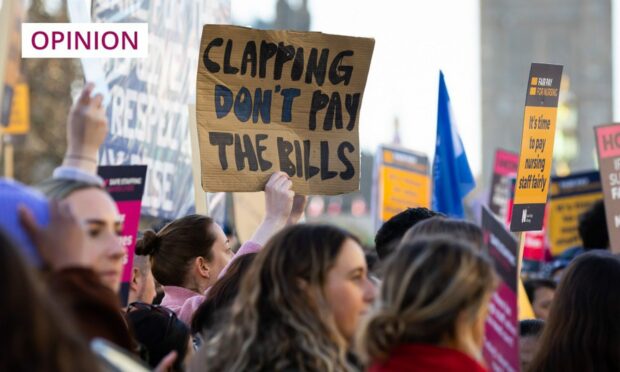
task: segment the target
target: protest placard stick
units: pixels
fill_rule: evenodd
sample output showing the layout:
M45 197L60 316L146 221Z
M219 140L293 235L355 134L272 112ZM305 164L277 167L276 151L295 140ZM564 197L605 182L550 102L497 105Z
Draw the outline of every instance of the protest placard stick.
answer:
M201 183L202 181L201 174L200 153L198 141L198 134L196 116L196 106L191 104L187 106L189 111L188 121L188 125L191 144L192 164L192 173L194 189L196 214L208 215L208 208L206 194L203 190Z
M517 268L518 278L518 292L517 296L518 300L518 320L533 319L535 318L532 307L526 292L525 291L522 279L520 274L522 265L523 255L525 244L525 232L518 233L519 249Z
M4 159L4 176L7 178L14 178L14 149L13 144L9 141L4 143L3 155ZM4 137L3 140L7 140Z

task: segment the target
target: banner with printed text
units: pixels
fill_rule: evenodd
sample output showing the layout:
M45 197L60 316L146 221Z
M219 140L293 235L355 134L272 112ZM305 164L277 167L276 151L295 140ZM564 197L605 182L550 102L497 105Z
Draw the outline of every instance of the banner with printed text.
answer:
M106 111L111 128L100 155L100 164L108 165L149 164L141 213L166 219L178 218L195 210L192 178L190 138L188 132L188 114L187 105L195 101L196 74L201 31L205 23L226 23L230 21L230 0L187 0L179 1L157 0L93 0L92 22L147 22L149 31L149 57L144 59L108 59L102 65L102 74L107 82L111 99ZM96 64L89 63L90 68L97 68Z
M524 115L519 166L517 173L515 196L510 227L511 232L542 230L545 209L549 190L553 149L560 84L562 75L563 66L533 63L530 70Z

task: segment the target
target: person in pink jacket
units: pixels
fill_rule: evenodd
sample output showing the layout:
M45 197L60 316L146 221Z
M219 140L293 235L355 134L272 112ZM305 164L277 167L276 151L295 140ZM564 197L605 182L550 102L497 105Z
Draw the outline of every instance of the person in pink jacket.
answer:
M245 242L235 254L231 250L226 236L220 227L211 218L201 215L191 215L180 218L168 224L158 232L146 231L143 238L136 245L136 254L150 256L153 276L163 287L165 293L161 305L173 310L182 321L190 325L193 313L204 302L207 291L226 270L232 260L245 254L258 252L271 236L287 224L296 223L302 215L306 200L305 196L295 196L291 188L292 182L284 172L276 172L270 178L265 187L266 216L249 241Z

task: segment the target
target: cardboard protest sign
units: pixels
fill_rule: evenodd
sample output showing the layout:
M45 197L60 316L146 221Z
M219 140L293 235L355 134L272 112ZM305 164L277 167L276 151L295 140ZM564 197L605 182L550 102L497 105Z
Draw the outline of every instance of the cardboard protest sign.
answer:
M396 146L381 145L376 153L373 180L373 215L377 229L384 222L409 207L430 207L430 187L429 161L428 156Z
M510 198L511 190L511 177L515 177L518 170L519 154L500 149L497 149L495 155L491 188L488 204L491 211L502 221L506 219L508 212L508 202Z
M188 112L187 105L195 102L196 82L195 78L199 57L200 38L203 25L207 23L230 23L230 0L138 1L124 1L92 0L92 10L85 16L92 15L92 22L129 22L148 23L149 37L149 58L113 58L102 60L103 69L97 61L82 61L86 76L95 81L104 91L106 83L110 94L110 103L105 107L109 123L109 133L100 152L100 165L113 165L149 164L142 207L143 214L164 219L174 219L194 212L195 205L192 184L191 146L188 128ZM105 77L105 84L101 84L101 69Z
M529 75L524 117L521 147L514 202L510 227L510 231L527 231L540 230L542 226L549 188L558 101L563 66L559 65L538 64L532 63Z
M483 205L482 214L482 228L489 255L493 262L501 282L492 296L489 306L489 313L486 319L485 328L485 340L483 350L483 356L488 366L491 371L511 371L518 372L520 364L519 351L518 304L517 296L519 283L518 268L518 243L511 233L506 230L503 223L497 219L487 207Z
M360 108L374 44L373 39L339 36L313 32L273 31L256 30L233 26L205 25L203 29L197 78L196 108L202 168L202 186L207 191L261 191L272 172L283 170L293 179L293 191L302 194L339 194L359 189L360 150L358 133Z
M99 166L98 173L104 180L105 187L115 201L120 215L123 228L121 239L123 245L126 249L127 255L127 261L124 266L120 294L120 298L123 306L126 306L128 297L136 240L139 224L142 199L144 192L147 166L141 165L133 166Z
M600 176L598 171L593 171L573 174L566 177L552 177L551 182L550 198L549 207L550 211L549 215L548 232L552 256L556 256L568 249L582 244L578 231L578 218L583 213L595 202L603 198Z
M605 210L611 251L615 253L620 253L620 124L607 125L595 127L595 133L599 164L600 178L604 195Z

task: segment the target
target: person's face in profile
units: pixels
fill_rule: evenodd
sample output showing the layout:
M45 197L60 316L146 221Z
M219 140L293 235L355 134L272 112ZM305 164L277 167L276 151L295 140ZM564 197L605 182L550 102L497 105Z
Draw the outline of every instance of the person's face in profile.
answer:
M519 342L519 349L520 357L521 371L526 371L531 363L535 355L538 348L538 344L539 338L536 336L526 336L524 337L520 337Z
M535 316L539 319L547 320L553 299L554 298L555 290L551 288L541 287L535 290L534 300L532 306Z
M346 340L351 341L359 323L360 318L365 314L375 297L375 287L368 277L366 260L362 249L359 244L348 238L342 246L334 266L328 271L324 291L327 302L334 316L337 327L341 334Z

